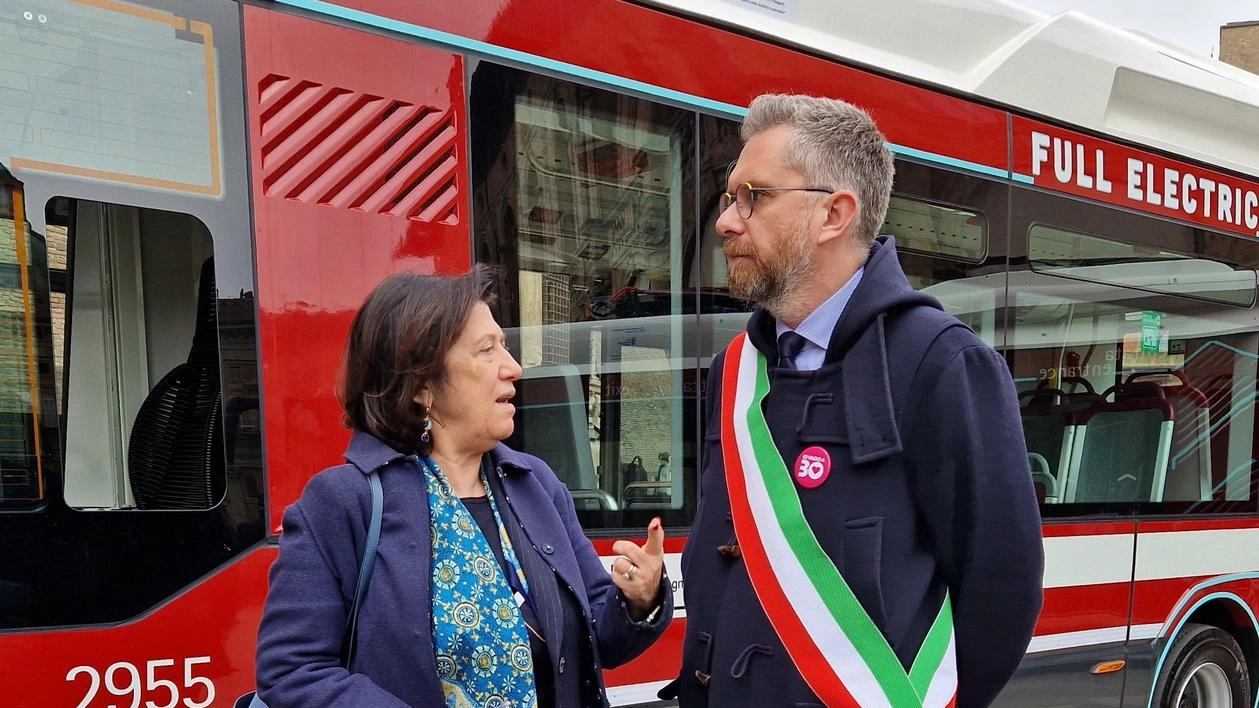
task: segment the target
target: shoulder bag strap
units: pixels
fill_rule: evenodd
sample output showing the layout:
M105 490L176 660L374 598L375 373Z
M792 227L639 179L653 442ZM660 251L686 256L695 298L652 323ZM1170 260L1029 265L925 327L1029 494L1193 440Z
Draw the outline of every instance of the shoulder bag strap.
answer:
M374 470L367 475L371 487L372 499L372 514L357 584L354 602L348 618L345 632L346 644L343 657L343 666L350 670L354 656L356 643L357 617L368 587L373 570L380 538L383 512L383 491L378 472Z
M370 522L353 605L348 618L343 641L342 657L343 664L348 670L353 659L356 635L357 615L363 600L372 574L379 541L383 511L383 491L377 470L367 474L372 494L372 516ZM235 708L268 708L256 692L250 692L240 697L235 703Z

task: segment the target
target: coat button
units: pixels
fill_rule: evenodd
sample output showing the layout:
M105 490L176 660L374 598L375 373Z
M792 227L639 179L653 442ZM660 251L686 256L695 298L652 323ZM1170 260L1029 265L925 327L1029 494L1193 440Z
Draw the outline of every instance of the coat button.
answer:
M560 657L558 664L558 673L563 674L565 669L566 662L565 661L565 657Z
M545 554L550 555L554 553L554 547L550 544L544 544L542 547L542 552Z

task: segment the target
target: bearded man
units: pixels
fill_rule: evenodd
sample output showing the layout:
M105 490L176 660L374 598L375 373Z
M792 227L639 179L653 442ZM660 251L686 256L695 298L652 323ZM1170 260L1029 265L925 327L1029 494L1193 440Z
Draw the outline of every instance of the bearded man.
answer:
M890 706L896 708L981 708L990 704L1011 677L1028 646L1042 602L1041 524L1026 455L1015 389L1004 359L931 297L913 290L900 266L892 237L876 237L889 206L893 159L869 114L841 100L765 94L752 101L741 131L745 146L730 172L718 219L732 294L759 304L743 332L715 360L709 372L699 510L681 562L688 591L687 624L680 678L665 692L677 695L681 708L791 706Z

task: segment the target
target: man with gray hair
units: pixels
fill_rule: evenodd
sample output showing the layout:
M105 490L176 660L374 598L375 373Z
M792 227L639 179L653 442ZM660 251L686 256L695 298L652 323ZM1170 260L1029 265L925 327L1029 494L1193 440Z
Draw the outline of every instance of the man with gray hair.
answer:
M878 237L892 190L893 162L883 136L867 113L841 100L765 94L752 101L741 131L745 146L729 174L718 220L732 294L758 303L746 329L714 361L709 373L699 510L681 562L689 597L681 674L673 687L682 708L761 706L887 706L897 708L978 708L989 705L1013 674L1027 647L1041 606L1043 563L1039 513L1028 468L1015 389L1003 358L931 297L913 290L900 266L892 237Z

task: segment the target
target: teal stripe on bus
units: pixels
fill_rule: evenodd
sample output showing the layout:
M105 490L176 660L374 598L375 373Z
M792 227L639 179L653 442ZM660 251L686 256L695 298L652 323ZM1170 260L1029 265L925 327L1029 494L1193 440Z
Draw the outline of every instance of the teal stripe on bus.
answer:
M497 58L602 85L656 97L667 101L716 114L722 117L740 119L746 115L746 108L608 73L480 41L320 0L278 0L278 3L300 8L313 12L421 39L443 47ZM1005 170L925 151L889 143L888 147L895 154L984 175L1021 182L1032 183L1032 178Z
M743 118L746 114L746 108L712 100L560 61L409 23L358 10L347 8L321 0L277 0L282 3L311 11L419 38L446 47L494 57L539 68L556 73L575 77L596 83L650 95L678 103L700 108L730 118Z

